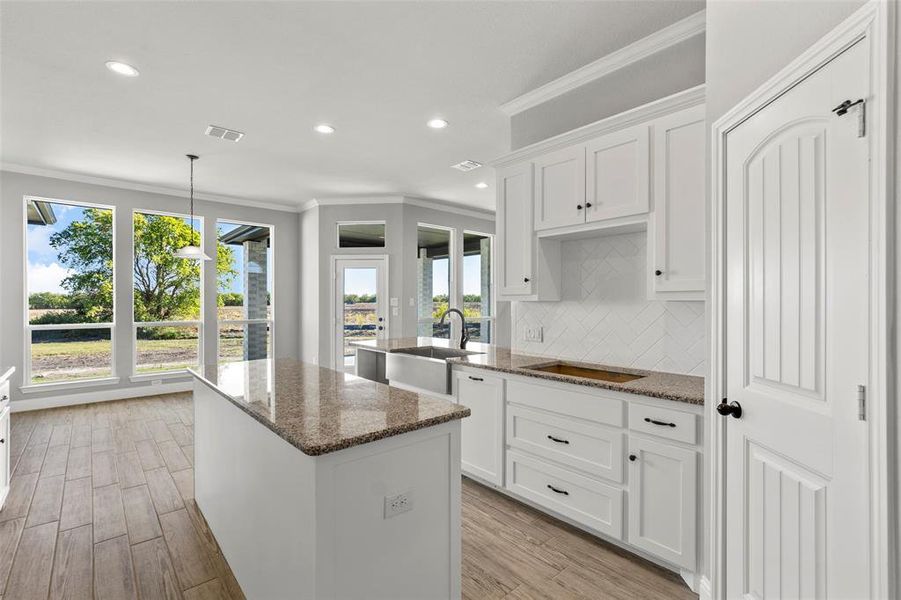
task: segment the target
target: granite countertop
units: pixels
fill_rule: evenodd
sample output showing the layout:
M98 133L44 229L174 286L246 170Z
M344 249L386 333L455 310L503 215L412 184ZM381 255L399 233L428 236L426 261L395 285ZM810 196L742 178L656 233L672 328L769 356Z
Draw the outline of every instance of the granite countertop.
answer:
M463 357L447 359L452 364L536 378L641 395L697 405L704 405L704 378L695 376L557 359L546 357L518 354L509 349L486 344L469 342L466 349L478 353ZM641 378L622 383L531 370L525 367L538 367L555 363L613 371L641 376ZM353 345L377 351L390 352L421 346L451 347L449 340L433 338L399 338L354 343Z
M433 397L399 389L344 373L291 359L266 359L206 365L201 369L191 370L192 374L243 411L307 455L316 456L469 416L471 411L466 407Z

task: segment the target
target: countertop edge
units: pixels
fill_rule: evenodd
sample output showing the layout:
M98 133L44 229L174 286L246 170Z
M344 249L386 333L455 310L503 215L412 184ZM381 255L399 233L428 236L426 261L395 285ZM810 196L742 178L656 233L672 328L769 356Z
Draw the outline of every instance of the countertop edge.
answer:
M541 373L519 368L507 368L490 365L463 362L464 358L448 358L448 362L455 366L486 370L553 382L612 391L682 403L697 406L705 406L705 398L661 391L628 388L598 380L584 378L579 380L550 373Z
M460 411L445 415L437 416L411 425L390 427L373 433L359 435L335 443L315 445L306 445L287 435L252 411L248 410L246 405L225 392L215 384L193 369L186 369L196 380L200 381L284 441L306 455L313 457L319 456L410 432L435 426L448 422L465 418L471 416L471 410L467 407L463 407Z

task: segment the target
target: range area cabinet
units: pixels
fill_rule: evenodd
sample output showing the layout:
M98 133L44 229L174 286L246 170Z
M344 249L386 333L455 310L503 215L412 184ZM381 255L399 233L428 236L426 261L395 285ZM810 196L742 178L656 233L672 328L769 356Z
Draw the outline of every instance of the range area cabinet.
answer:
M464 420L461 447L463 473L621 546L657 560L682 574L690 584L696 581L698 548L699 472L701 461L700 429L703 407L590 387L457 366L454 370L456 400L472 409L472 416Z
M0 376L0 509L4 506L10 488L11 466L11 444L10 435L11 431L10 420L11 407L9 405L9 380Z
M560 298L560 245L565 239L648 230L648 297L661 300L699 300L705 296L705 179L706 141L704 133L703 86L680 93L519 150L495 162L498 172L497 199L499 300L553 301Z

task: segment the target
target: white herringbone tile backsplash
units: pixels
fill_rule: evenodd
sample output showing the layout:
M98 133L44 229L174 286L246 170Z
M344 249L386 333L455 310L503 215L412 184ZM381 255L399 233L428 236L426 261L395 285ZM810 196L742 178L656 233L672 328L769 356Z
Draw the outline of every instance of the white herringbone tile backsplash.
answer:
M699 375L705 375L705 309L702 301L655 301L647 299L647 233L638 233L567 241L562 243L563 281L562 300L557 302L512 302L513 349L521 353L611 365ZM543 326L543 343L531 342L523 340L525 327Z

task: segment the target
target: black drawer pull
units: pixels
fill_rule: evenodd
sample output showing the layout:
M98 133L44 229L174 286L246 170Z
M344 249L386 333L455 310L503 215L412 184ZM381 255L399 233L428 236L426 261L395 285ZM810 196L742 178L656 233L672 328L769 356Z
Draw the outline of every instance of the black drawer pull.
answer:
M548 488L556 493L569 496L569 492L566 491L555 487L549 484L548 483L547 488Z
M480 381L478 382L484 381L484 379L480 377L468 376L469 379L473 381Z
M567 444L571 443L567 440L555 437L551 435L547 435L548 439L558 443Z
M677 427L675 423L659 421L648 418L644 418L644 421L650 423L661 426L666 426L674 428Z

